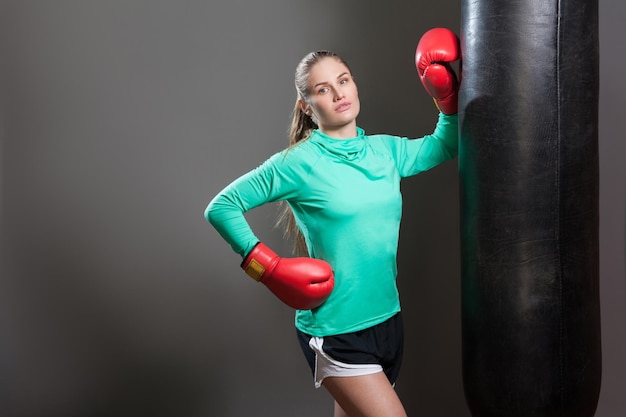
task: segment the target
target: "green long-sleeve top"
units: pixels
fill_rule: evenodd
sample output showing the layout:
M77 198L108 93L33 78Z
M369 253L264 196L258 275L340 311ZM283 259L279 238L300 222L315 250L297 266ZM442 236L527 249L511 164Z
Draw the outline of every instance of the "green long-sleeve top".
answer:
M205 217L236 252L245 257L259 241L244 217L245 212L265 203L286 200L293 211L298 226L304 237L311 257L325 260L331 265L335 276L335 288L324 304L314 310L296 310L295 324L298 329L313 336L324 336L357 331L381 323L401 310L396 281L397 269L396 262L402 207L400 180L427 170L457 155L458 147L458 123L456 115L449 116L441 113L433 134L416 139L387 135L366 135L362 128L357 128L357 136L349 139L334 139L315 129L309 138L272 156L260 166L237 179L220 192L209 204L205 211Z

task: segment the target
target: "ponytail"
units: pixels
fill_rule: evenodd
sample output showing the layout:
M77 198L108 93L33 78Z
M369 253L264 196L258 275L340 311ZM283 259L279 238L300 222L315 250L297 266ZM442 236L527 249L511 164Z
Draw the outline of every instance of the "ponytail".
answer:
M304 256L308 255L308 249L304 237L298 227L292 210L286 201L279 201L279 212L277 226L282 227L285 238L293 239L293 253L299 256ZM306 115L301 109L297 101L293 111L292 120L288 135L290 148L303 140L306 140L317 126L310 116Z
M318 127L311 117L304 113L297 102L294 107L292 120L288 136L289 142L289 146L292 146L309 137L312 131Z

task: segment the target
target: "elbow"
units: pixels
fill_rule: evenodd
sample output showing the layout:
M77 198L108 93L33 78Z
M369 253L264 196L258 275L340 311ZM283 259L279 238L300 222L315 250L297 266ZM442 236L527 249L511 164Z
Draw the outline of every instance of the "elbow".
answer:
M212 224L214 224L215 216L215 207L214 200L207 205L207 206L204 211L204 217L206 221Z
M211 200L207 206L204 211L204 217L209 223L215 227L223 222L232 215L233 206L222 195L218 195Z

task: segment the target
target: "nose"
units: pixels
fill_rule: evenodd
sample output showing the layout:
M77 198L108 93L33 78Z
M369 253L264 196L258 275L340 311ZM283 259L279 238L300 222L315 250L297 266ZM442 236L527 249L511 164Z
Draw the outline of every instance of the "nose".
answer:
M333 91L334 97L334 101L338 101L344 98L345 96L345 94L340 89L336 88L334 88Z

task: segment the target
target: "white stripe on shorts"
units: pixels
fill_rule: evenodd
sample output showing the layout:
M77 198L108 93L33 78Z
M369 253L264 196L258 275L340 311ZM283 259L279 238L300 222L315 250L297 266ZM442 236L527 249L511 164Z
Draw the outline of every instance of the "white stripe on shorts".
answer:
M308 344L313 349L316 354L315 373L314 379L316 388L320 388L325 377L343 377L367 375L383 371L382 365L376 364L349 364L337 361L326 354L323 350L323 337L312 337Z

